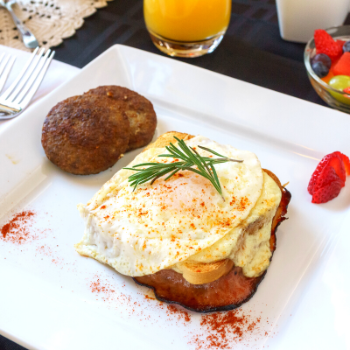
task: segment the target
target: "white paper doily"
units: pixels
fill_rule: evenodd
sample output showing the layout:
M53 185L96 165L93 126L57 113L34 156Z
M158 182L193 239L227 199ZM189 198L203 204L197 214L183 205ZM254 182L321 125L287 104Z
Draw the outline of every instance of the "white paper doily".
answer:
M92 15L99 8L107 6L107 2L113 0L19 0L17 5L12 6L16 14L34 34L42 47L53 47L59 45L64 39L73 35L77 29L83 25L85 17ZM0 44L19 49L29 51L23 44L21 40L18 32L7 10L0 8Z

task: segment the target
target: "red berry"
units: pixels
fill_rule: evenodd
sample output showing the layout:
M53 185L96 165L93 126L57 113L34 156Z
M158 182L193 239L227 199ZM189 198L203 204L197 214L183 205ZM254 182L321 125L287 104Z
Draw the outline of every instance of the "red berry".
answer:
M343 50L343 47L346 42L347 41L340 40L336 40L336 41L340 46Z
M341 188L345 186L346 175L350 175L350 161L348 157L340 152L337 151L325 156L319 163L310 180L308 187L308 191L312 196L312 203L325 203L339 195Z
M323 53L329 56L334 63L342 54L342 50L343 44L342 42L335 41L325 30L319 29L320 30L315 30L314 34L314 38L316 49L317 54L322 53Z
M312 199L312 203L320 204L325 203L338 196L342 187L342 182L336 173L333 167L329 167L331 166L325 168L321 178L318 185L324 184L321 186L314 193Z
M346 92L344 93L350 94L350 87L348 87L344 89L343 92Z
M334 65L333 70L334 75L345 75L350 76L350 52L345 52L340 58L336 64Z
M328 164L328 166L332 166L343 183L343 188L345 185L346 177L346 173L344 164L341 152L338 151L333 153L333 157L330 160Z
M341 155L344 165L347 177L348 176L350 175L350 162L349 157L348 157L345 155L341 153Z
M324 169L332 161L331 165L335 168L336 172L340 178L344 183L345 185L345 172L344 165L342 169L342 162L340 156L339 157L340 152L335 152L325 156L320 162L311 177L308 187L308 191L311 195L314 193L317 180Z
M344 187L345 183L345 169L342 160L337 156L335 156L331 158L329 162L324 168L319 175L317 179L313 190L314 194L321 188L330 185L331 182L339 180L341 187Z

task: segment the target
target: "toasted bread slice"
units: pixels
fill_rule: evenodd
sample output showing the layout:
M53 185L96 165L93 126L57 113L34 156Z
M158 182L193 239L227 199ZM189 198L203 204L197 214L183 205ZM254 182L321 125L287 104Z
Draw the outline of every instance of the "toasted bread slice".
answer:
M212 282L227 274L231 270L233 266L233 261L229 259L218 261L210 263L184 263L182 266L183 272L183 276L189 283L194 284L203 284Z
M147 146L143 151L145 151L152 148L162 148L170 145L170 143L174 143L178 142L173 138L176 137L185 141L192 139L195 136L185 133L183 133L174 131L170 131L165 133L161 135L152 143Z

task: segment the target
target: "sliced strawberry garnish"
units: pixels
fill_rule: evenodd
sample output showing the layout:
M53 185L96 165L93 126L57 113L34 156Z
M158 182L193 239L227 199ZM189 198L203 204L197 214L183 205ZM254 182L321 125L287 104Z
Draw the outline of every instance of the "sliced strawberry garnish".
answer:
M346 175L350 175L350 161L348 157L340 152L337 151L325 156L319 163L310 180L308 187L308 192L313 195L312 200L313 203L325 203L339 195L341 188L345 186Z
M318 182L312 197L312 203L320 204L325 203L338 196L343 186L343 183L336 173L333 167L327 166L324 170L321 178L320 176L320 184ZM319 188L317 185L320 185Z
M319 53L323 53L327 55L331 58L332 62L335 62L342 54L342 49L343 43L338 42L333 39L325 30L319 29L320 30L315 30L314 34L314 38L316 49L317 54Z
M346 177L346 173L344 164L342 156L342 153L341 153L337 151L331 154L333 155L328 164L328 166L332 166L343 183L342 187L346 186L345 185Z
M317 179L324 168L328 163L329 161L330 155L327 155L320 161L311 177L308 187L308 192L312 195L314 191L314 187L316 183Z
M342 188L344 186L344 182L339 176L335 168L329 164L322 170L322 171L318 177L315 184L314 189L314 193L318 191L321 188L325 187L329 185L333 182L335 181L339 181ZM340 162L338 158L339 157L333 159L337 160L339 162Z
M316 184L317 180L322 172L326 166L330 164L333 167L340 178L344 183L345 185L345 170L344 166L342 166L343 161L342 163L341 153L339 152L334 152L332 153L327 155L321 160L313 174L310 180L308 187L308 192L312 195L314 192L314 188Z
M341 153L341 155L344 165L347 177L348 176L350 175L350 162L349 157L348 157L345 155Z

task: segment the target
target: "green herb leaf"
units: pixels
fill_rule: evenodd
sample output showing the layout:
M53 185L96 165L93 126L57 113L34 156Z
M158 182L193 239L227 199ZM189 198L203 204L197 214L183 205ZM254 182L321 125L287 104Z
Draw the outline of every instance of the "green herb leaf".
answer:
M180 171L188 170L207 178L225 201L217 173L213 164L221 164L227 162L243 162L243 160L232 159L224 156L208 148L201 146L197 146L200 148L219 157L217 158L203 157L193 148L187 146L183 139L181 140L174 136L174 137L178 143L178 147L171 143L170 145L165 147L169 153L158 155L158 157L180 159L181 161L170 163L143 163L135 165L131 168L123 168L127 170L136 171L128 179L134 192L138 185L151 181L151 185L159 178L168 174L170 174L163 180L167 180Z

